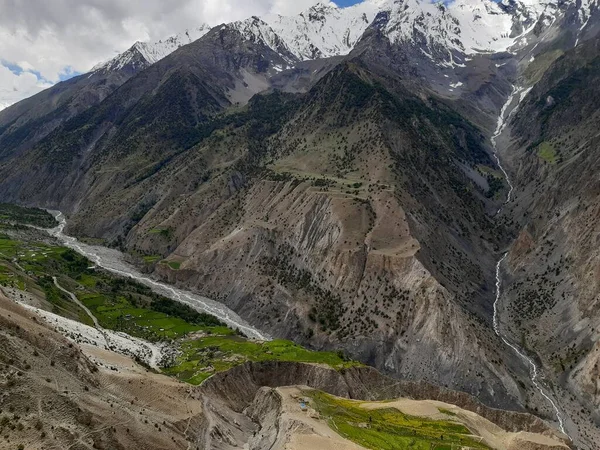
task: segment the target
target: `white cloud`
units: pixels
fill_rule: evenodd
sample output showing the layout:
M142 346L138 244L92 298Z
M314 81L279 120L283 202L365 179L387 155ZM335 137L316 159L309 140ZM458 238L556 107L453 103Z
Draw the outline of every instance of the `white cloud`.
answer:
M317 2L316 1L302 0L273 0L270 12L283 15L289 15L296 14L308 8ZM336 6L333 1L322 0L321 3Z
M6 105L24 98L50 83L56 83L67 70L84 73L99 62L106 60L130 47L135 41L155 41L202 23L217 24L246 18L252 15L263 15L268 13L295 14L315 4L318 0L87 0L29 0L25 2L10 0L0 0L0 59L27 71L32 71L41 74L41 80L31 80L32 73L17 75L3 68L0 103Z
M28 72L23 72L19 74L15 74L5 66L0 65L0 110L22 99L35 94L51 86L51 83L39 80L35 74Z

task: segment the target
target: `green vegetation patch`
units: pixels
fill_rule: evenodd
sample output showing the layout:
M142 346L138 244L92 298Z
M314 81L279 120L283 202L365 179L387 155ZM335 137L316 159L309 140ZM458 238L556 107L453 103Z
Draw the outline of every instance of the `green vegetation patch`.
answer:
M545 141L538 145L537 150L537 154L540 158L548 163L552 164L556 164L559 158L556 150L550 142Z
M151 341L166 340L182 337L192 332L203 330L203 326L191 324L179 318L145 308L134 307L125 297L112 298L101 294L84 294L79 296L80 300L90 309L102 327L122 332Z
M453 421L433 420L415 416L406 415L394 408L385 408L373 410L368 410L361 407L362 402L338 398L318 391L309 391L304 393L313 400L312 406L323 416L327 419L330 426L342 436L367 448L379 450L397 450L404 449L427 450L441 450L458 448L489 449L486 445L479 442L464 425Z
M219 332L227 327L212 315L199 312L189 306L156 294L149 288L127 279L119 278L103 272L88 270L84 273L76 276L73 280L79 284L79 289L75 289L79 299L90 309L104 328L119 331L151 341L170 340L181 338L191 333L202 331Z
M190 333L200 331L208 331L223 332L224 324L209 314L201 313L186 305L156 294L149 288L127 279L117 277L106 272L93 269L90 261L73 250L58 246L50 246L40 242L25 240L21 241L0 234L0 285L38 291L52 307L52 312L84 323L88 325L94 325L88 315L62 291L54 285L53 276L58 277L59 283L66 289L76 294L80 301L88 307L104 328L124 332L150 341L171 340L184 337Z
M179 270L181 265L181 262L169 261L168 264L171 269L175 270Z
M6 266L0 266L0 286L13 287L23 290L25 286L23 277L15 273Z
M143 257L143 261L148 264L153 264L161 260L163 256L159 255L148 255Z
M44 210L36 208L27 208L12 204L0 203L0 221L5 222L14 222L25 225L32 225L45 228L52 228L58 225L57 222L51 214Z
M174 232L173 228L170 227L164 228L157 227L157 228L150 229L148 233L158 235L164 238L169 239L173 236L173 232Z
M277 340L266 342L250 341L229 331L226 335L210 335L185 342L181 346L181 354L171 367L165 369L166 372L192 384L199 384L214 373L223 371L248 361L258 362L269 361L283 361L325 364L339 370L359 365L359 363L345 359L341 353L331 352L312 351L286 340Z

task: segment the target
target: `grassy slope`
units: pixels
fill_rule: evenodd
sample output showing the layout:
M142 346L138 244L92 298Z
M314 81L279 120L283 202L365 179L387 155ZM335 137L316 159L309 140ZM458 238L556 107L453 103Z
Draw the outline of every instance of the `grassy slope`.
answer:
M540 158L547 162L551 164L556 164L558 161L558 156L556 151L554 147L551 142L543 141L537 148L537 153Z
M409 449L422 450L448 450L459 448L485 449L489 448L471 437L471 432L462 424L452 421L451 415L447 421L433 420L420 417L406 415L394 408L387 408L375 410L366 410L361 407L361 402L339 398L317 391L310 391L305 394L313 400L313 407L321 414L327 418L330 426L344 437L366 448L381 450Z

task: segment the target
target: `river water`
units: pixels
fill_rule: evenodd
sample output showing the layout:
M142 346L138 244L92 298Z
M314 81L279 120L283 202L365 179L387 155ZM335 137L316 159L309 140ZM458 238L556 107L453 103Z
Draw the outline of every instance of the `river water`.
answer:
M501 332L498 304L502 296L502 274L501 272L502 264L508 256L508 252L496 263L496 295L493 307L494 312L493 317L493 328L497 336L521 358L528 367L532 383L542 396L551 406L554 411L561 432L568 436L565 428L564 419L556 401L552 397L552 393L546 391L540 380L540 372L533 359L527 356L525 352L509 341ZM512 196L514 191L514 187L507 172L503 166L497 154L497 139L505 128L509 120L516 111L519 105L529 91L530 90L516 87L501 110L496 129L491 139L494 151L494 157L509 186L509 190L506 201L498 211L497 214L501 213L505 205L512 201ZM507 115L507 112L515 100L516 97L517 104Z
M46 231L59 240L66 246L86 257L100 267L115 274L132 279L151 288L154 292L176 301L186 304L199 311L211 314L234 329L238 329L249 338L261 340L271 340L270 336L253 327L224 305L208 298L172 286L155 280L141 273L132 265L126 262L123 254L117 250L101 246L88 245L79 241L75 238L64 234L64 229L66 225L66 217L59 211L49 211L55 217L59 224L56 228Z

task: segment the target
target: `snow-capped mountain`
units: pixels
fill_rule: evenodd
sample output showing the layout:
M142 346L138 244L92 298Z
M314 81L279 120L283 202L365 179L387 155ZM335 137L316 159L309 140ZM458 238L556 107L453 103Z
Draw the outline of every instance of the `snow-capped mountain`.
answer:
M203 24L197 28L185 31L154 43L137 42L126 51L107 61L99 64L92 68L92 72L120 70L128 66L135 70L140 70L156 62L165 57L182 46L190 43L200 38L210 31L211 27L207 24Z
M455 50L468 54L480 52L494 52L506 50L513 42L511 36L512 18L509 14L505 14L498 4L490 0L457 0L447 5L440 3L432 3L426 0L402 0L394 2L391 6L390 18L385 29L386 34L392 43L404 41L420 41L427 46L433 43L442 46L448 50Z
M376 15L387 2L383 1L370 0L347 8L340 8L318 4L297 16L289 17L277 15L266 16L264 19L275 33L281 36L291 52L300 60L308 60L348 54L354 47Z
M457 0L447 3L428 0L366 0L356 5L344 8L318 4L295 16L268 15L261 18L256 17L220 26L239 33L246 40L265 45L277 53L292 67L296 62L349 54L378 16L376 27L394 44L407 44L417 48L427 57L438 64L455 67L463 64L461 57L479 53L494 53L524 46L531 42L528 36L552 25L560 15L570 8L577 8L575 19L579 33L586 27L594 10L598 8L598 0L503 0L499 2L492 0ZM128 66L135 70L144 68L163 58L177 49L200 38L210 31L208 24L152 44L137 42L129 50L107 62L96 66L93 70L118 70Z

